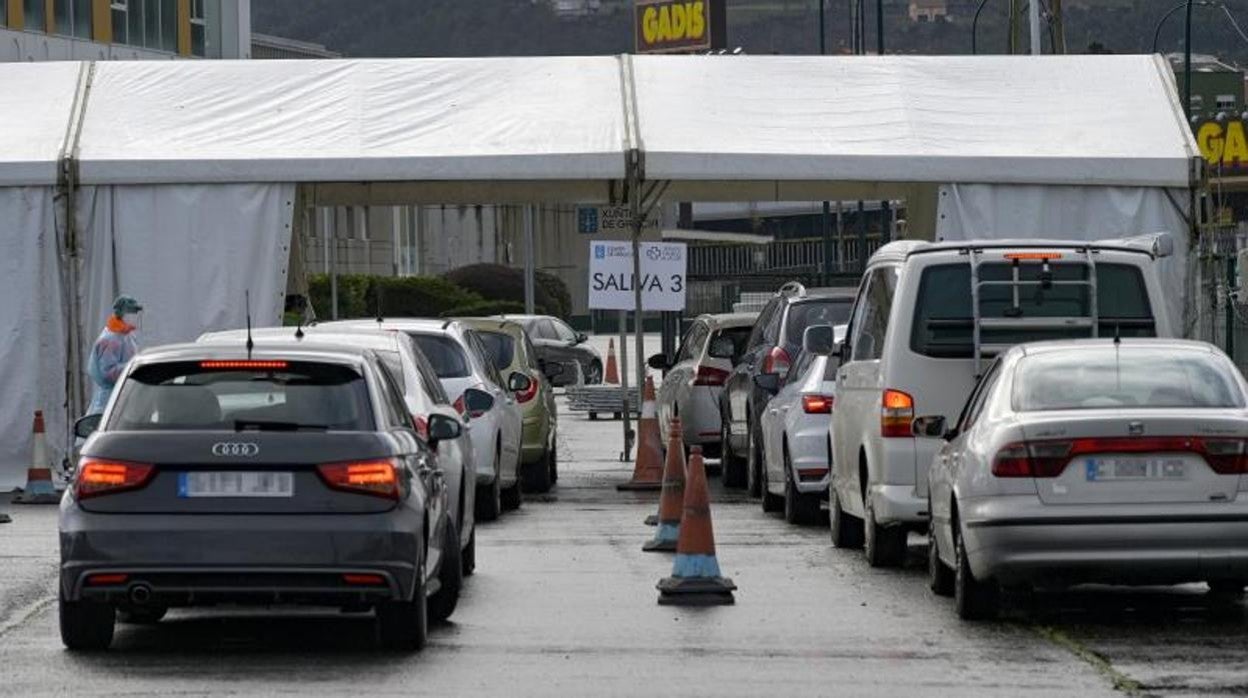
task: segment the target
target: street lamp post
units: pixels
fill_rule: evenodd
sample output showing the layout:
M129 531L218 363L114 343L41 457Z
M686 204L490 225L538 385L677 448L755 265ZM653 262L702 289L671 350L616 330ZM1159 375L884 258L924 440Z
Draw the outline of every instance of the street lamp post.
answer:
M1185 9L1184 60L1184 104L1185 114L1190 121L1192 115L1191 92L1191 45L1192 13L1194 5L1209 6L1216 6L1218 3L1205 0L1183 0L1164 14L1156 26L1153 39L1152 52L1157 53L1160 32L1167 19L1180 9Z

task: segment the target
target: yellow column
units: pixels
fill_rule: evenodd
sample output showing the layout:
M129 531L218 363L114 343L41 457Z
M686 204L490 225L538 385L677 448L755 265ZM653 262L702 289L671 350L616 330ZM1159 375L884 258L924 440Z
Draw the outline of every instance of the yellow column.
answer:
M45 19L45 25L44 32L50 35L56 33L55 18L55 8L56 0L44 0L45 10L44 9ZM66 3L69 0L59 0Z
M25 25L24 20L24 8L22 0L6 0L8 10L7 14L9 27L18 30L23 29Z
M92 40L101 43L112 43L113 37L110 0L92 0L91 20L92 24Z
M178 47L178 52L180 55L187 56L191 55L191 49L190 0L178 0L177 7Z

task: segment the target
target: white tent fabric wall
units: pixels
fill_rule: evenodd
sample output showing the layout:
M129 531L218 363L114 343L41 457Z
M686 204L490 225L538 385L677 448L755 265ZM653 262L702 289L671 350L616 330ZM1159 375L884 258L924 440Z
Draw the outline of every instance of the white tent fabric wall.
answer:
M958 184L940 187L937 228L937 240L994 239L1054 239L1099 240L1163 232L1170 232L1175 242L1174 256L1161 261L1160 270L1165 288L1184 289L1183 293L1170 295L1166 311L1172 325L1182 331L1184 336L1191 336L1195 319L1194 290L1188 280L1189 226L1186 217L1188 194L1187 190L1132 187L1103 187Z
M0 406L0 492L23 486L33 453L32 424L35 410L43 410L54 465L62 458L66 432L65 392L67 329L53 189L45 187L0 187L0 217L6 233L0 237L0 312L0 384L5 389Z

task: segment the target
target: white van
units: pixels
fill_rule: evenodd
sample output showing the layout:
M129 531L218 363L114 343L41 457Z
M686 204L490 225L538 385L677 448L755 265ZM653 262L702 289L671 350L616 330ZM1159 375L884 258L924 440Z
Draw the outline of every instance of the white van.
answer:
M926 528L929 517L927 471L941 441L913 437L910 425L916 414L956 414L991 357L1018 343L1049 339L1096 336L1177 336L1168 314L1156 262L1173 252L1173 240L1166 234L1112 241L965 241L946 243L899 241L884 246L871 257L857 295L836 378L837 396L831 424L834 461L829 497L833 543L839 547L864 546L871 566L896 566L905 562L907 532Z

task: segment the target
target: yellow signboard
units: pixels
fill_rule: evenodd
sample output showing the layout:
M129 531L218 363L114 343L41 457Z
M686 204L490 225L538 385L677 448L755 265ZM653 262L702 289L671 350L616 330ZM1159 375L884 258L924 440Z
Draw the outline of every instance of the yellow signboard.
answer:
M636 49L638 53L685 52L710 49L712 45L712 0L636 0L635 5L635 23Z
M1226 122L1210 121L1200 124L1196 131L1196 138L1200 151L1214 175L1220 170L1239 170L1248 169L1248 138L1246 138L1244 121L1233 120Z

